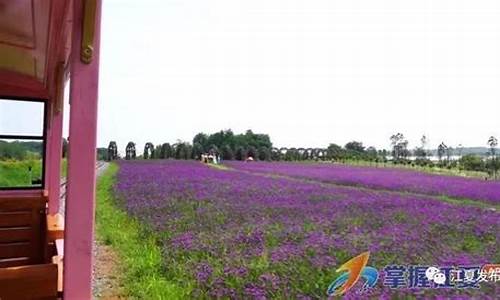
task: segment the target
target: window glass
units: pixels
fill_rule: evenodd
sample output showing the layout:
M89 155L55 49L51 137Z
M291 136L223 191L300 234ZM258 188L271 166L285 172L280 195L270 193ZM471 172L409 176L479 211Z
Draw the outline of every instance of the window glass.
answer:
M35 102L14 100L0 99L0 189L6 189L29 188L43 188L44 158L43 159L45 145L44 126L44 114L45 106L43 102Z
M4 99L0 99L0 135L32 136L43 136L44 102L21 101Z

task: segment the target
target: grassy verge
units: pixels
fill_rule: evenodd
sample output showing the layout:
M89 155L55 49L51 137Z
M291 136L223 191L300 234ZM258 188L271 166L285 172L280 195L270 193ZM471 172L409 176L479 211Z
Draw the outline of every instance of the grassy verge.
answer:
M388 168L405 169L423 172L440 175L456 176L461 177L466 177L479 178L483 179L486 177L491 178L486 172L474 171L461 170L457 168L452 168L450 169L446 168L442 168L435 166L416 166L388 163L375 162L361 161L350 161L338 162L338 164L360 166L375 167Z
M42 175L41 176L42 165L41 160L33 159L35 160L26 160L18 161L14 160L10 161L0 161L0 187L7 187L32 186L31 180L37 179L41 179ZM31 175L29 170L30 166L32 168Z
M98 240L115 250L121 262L119 269L121 273L120 278L127 297L142 299L181 299L188 298L189 291L165 279L162 272L162 255L155 236L136 220L127 215L117 204L112 189L118 168L117 164L111 164L102 176L98 179L97 190L96 231Z
M28 187L33 186L31 180L41 179L42 175L42 161L39 159L32 159L30 160L14 160L0 161L0 187ZM61 176L66 178L67 170L67 162L64 158L61 162ZM32 170L30 175L29 168L30 166Z

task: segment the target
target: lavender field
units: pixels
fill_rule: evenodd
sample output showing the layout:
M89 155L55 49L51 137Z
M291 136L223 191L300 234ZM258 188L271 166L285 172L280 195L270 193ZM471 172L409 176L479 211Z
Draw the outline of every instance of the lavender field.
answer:
M438 175L396 168L385 168L365 167L319 163L310 163L262 162L249 163L233 161L225 163L232 168L258 173L264 173L282 175L344 185L348 185L395 191L400 191L450 197L455 198L477 200L495 205L500 204L500 181L487 181L479 179Z
M326 289L337 275L335 271L341 264L364 251L371 251L370 265L380 269L389 264L419 264L428 265L479 264L499 261L500 218L497 212L481 208L451 204L432 197L393 193L378 190L358 189L283 178L276 178L234 170L219 170L194 161L137 161L121 162L115 186L115 193L124 209L143 223L157 236L163 250L164 270L167 279L189 288L193 298L269 299L311 299L326 298ZM497 284L484 285L481 289L391 290L380 283L369 295L376 298L403 297L461 296L483 298L500 293ZM345 297L355 299L360 296L352 292Z

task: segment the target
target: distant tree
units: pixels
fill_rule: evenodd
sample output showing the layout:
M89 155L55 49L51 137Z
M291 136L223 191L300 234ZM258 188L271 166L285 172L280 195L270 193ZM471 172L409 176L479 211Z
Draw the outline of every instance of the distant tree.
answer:
M243 147L238 147L235 152L235 159L241 161L245 160L247 157L247 153Z
M154 157L154 146L151 142L147 142L145 145L143 154L143 158L146 159L153 159Z
M115 141L110 141L110 142L107 149L107 160L109 161L116 160L118 155L117 149L117 145Z
M383 150L378 150L378 155L380 158L382 162L387 162L387 157L388 157L390 153L391 152L385 149L381 149Z
M298 153L299 160L308 160L309 158L309 156L307 150L304 148L299 148L297 149Z
M199 144L201 146L202 150L202 152L208 152L209 148L209 138L207 134L203 133L198 133L193 139L192 144L193 142L193 148L195 144Z
M345 150L345 153L348 159L355 160L360 160L365 158L365 148L361 142L355 141L353 141L348 143L344 146Z
M209 147L209 151L208 152L213 155L218 155L220 154L219 147L218 149L217 145L213 144Z
M279 150L279 154L280 160L286 160L287 152L288 152L288 148L284 147L281 147Z
M298 159L299 155L297 149L292 147L292 148L287 149L284 159L287 161L294 161Z
M260 149L261 147L265 147L270 149L272 145L270 138L267 134L254 134L251 130L247 130L244 134L235 134L230 130L221 130L217 132L212 134L198 133L193 139L193 144L198 143L202 145L205 152L208 152L214 144L219 150L225 145L231 146L231 149L237 149L242 146L245 149L249 149L249 147L253 147L256 149Z
M344 159L344 150L341 146L332 143L332 144L329 145L327 149L327 154L328 158L336 161L340 161L340 160Z
M40 154L42 150L42 142L27 142L15 141L9 142L0 140L0 160L22 160L34 158L40 158Z
M230 145L234 145L234 135L232 131L230 130L220 130L220 131L213 134L208 135L207 145L209 145L208 149L205 150L210 151L215 145L215 147L220 148L224 145L226 144Z
M310 159L314 160L318 160L319 156L319 149L317 148L311 148L310 151ZM296 156L298 157L299 155L297 154Z
M496 156L496 148L498 145L498 141L496 137L492 136L488 139L488 142L487 142L490 148L490 154L491 158L495 158Z
M257 149L253 146L249 146L247 150L247 157L252 157L254 159L258 159L258 153Z
M271 151L271 160L276 161L280 161L281 159L281 154L280 149L276 148L272 148Z
M460 168L464 170L475 171L484 171L485 167L485 164L483 160L480 156L475 155L471 154L469 154L462 156L459 160L459 164Z
M223 145L221 149L221 155L223 160L233 160L234 158L234 153L230 146L228 145Z
M272 158L271 157L270 149L265 147L260 147L258 151L258 159L264 161L268 161Z
M131 142L130 141L127 145L125 150L126 154L125 159L128 160L135 159L136 157L136 152L135 143Z
M308 148L304 150L304 154L303 154L306 159L310 160L314 160L316 154L314 149L312 148ZM291 148L291 159L292 161L295 157L296 156L294 152L295 152L295 148ZM297 153L297 156L299 156L299 153Z
M96 157L98 161L104 161L108 159L108 149L103 147L98 147L96 153L97 151L97 155Z
M366 156L368 160L372 161L376 161L378 157L378 153L376 148L372 146L371 146L367 148L365 152L366 152Z
M192 151L192 158L196 160L202 159L201 158L201 156L204 152L203 146L199 143L197 142L193 144Z
M425 160L427 157L427 151L426 149L428 141L427 142L427 138L424 134L421 138L421 146L416 148L414 152L414 154L418 161L419 160Z
M327 159L327 150L323 148L318 148L316 149L317 155L319 160L323 161Z
M162 145L156 145L154 150L154 154L153 158L156 159L160 159L164 158L162 156Z
M174 145L175 158L177 159L181 159L186 160L191 158L192 154L192 146L189 144L185 142L179 142Z
M160 158L165 159L171 158L174 156L173 153L172 146L168 143L163 143L161 147L161 151Z
M364 147L362 142L354 141L350 141L352 142L348 142L344 147L346 150L350 151L357 152L361 153L365 151L365 147Z
M490 148L490 160L489 165L491 172L496 180L497 174L500 167L500 165L497 158L496 152L496 148L498 145L498 141L496 137L492 136L488 139L488 144Z
M265 134L256 134L251 131L253 130L247 130L244 135L244 139L245 139L249 146L256 148L264 147L271 148L272 146L269 135Z
M401 161L402 160L406 160L409 154L408 147L408 141L404 136L402 133L398 133L396 134L395 134L390 137L392 149L392 153L393 159L397 162Z
M444 142L443 142L438 146L438 150L437 152L439 161L442 162L443 158L445 155L447 151L447 147L448 148Z

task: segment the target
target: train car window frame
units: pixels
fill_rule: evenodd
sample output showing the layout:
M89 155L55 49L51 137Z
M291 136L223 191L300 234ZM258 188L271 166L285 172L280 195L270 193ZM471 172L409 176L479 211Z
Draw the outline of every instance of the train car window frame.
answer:
M31 98L20 98L9 96L4 96L0 95L0 101L27 102L33 102L42 103L43 114L42 123L42 135L33 135L11 134L4 134L0 131L0 140L19 140L38 141L42 143L41 158L41 185L23 186L24 185L16 186L0 186L0 190L41 190L45 189L45 184L46 180L45 176L46 164L47 132L47 119L48 115L47 106L47 99Z

